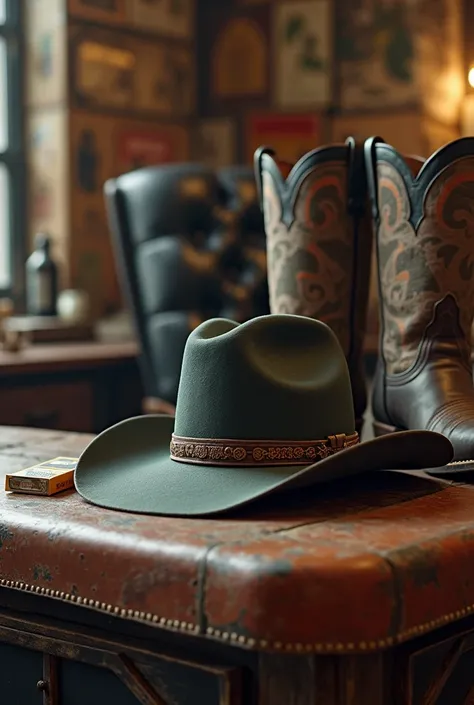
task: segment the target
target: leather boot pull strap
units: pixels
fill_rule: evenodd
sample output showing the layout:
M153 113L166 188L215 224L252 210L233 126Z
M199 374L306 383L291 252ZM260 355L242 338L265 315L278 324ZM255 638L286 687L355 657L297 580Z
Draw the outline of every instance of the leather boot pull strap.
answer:
M345 143L349 150L348 171L348 191L347 206L349 215L362 217L365 211L367 190L367 185L364 160L364 153L362 145L356 141L353 137L349 137Z
M378 193L376 171L376 145L385 142L381 137L371 137L365 141L364 147L366 171L366 175L368 186L369 197L371 202L372 216L374 221L378 226L379 220Z
M264 155L268 155L275 158L275 151L269 147L263 146L256 150L254 157L254 173L256 182L258 199L261 211L263 211L263 194L262 171L262 160Z

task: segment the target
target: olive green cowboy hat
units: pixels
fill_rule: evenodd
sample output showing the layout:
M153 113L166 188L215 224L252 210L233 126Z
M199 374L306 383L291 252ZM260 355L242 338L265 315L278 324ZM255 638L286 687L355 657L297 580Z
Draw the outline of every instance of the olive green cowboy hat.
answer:
M267 315L240 324L224 319L212 319L200 325L190 334L185 348L175 417L152 415L128 419L103 432L92 441L80 457L75 476L76 488L83 498L95 504L112 509L160 515L188 516L211 515L239 507L276 491L310 485L374 469L421 468L442 465L452 461L453 451L450 441L440 434L426 431L405 431L359 444L355 428L350 380L344 354L334 334L325 324L306 317L287 315Z

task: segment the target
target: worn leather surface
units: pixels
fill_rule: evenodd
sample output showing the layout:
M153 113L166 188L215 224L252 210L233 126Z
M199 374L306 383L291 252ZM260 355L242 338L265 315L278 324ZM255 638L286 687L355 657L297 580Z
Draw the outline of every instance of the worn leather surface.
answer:
M453 442L456 459L472 459L474 455L474 393L471 364L471 333L474 292L474 272L472 203L474 198L474 139L463 139L446 146L422 165L420 160L404 159L390 146L378 143L372 148L373 168L372 194L376 219L378 264L381 293L382 331L382 353L374 385L373 410L376 420L398 429L427 429L443 433Z
M45 593L44 600L70 600L94 610L107 610L124 619L139 619L156 623L157 627L182 631L262 650L337 652L386 648L398 640L407 639L471 613L474 609L474 486L455 485L422 475L384 472L327 486L314 498L307 491L267 502L248 513L223 520L175 519L124 514L91 506L72 491L50 498L0 493L0 584ZM55 456L79 454L91 437L83 435L1 428L0 433L0 475Z

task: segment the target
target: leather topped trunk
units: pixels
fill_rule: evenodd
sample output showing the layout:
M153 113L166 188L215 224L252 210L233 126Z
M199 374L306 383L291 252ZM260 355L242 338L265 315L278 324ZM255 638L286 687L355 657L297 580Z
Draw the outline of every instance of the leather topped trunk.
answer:
M448 483L422 474L378 472L305 493L282 496L221 520L160 518L114 512L86 504L73 490L50 498L0 493L0 644L15 641L12 634L18 633L17 645L55 655L59 624L68 624L78 644L85 643L88 623L121 654L140 633L152 652L154 642L183 659L197 647L203 660L242 670L245 695L237 688L231 698L216 703L290 703L346 703L425 703L413 696L413 688L432 688L431 680L422 686L426 665L440 668L436 654L457 652L457 659L470 649L468 635L474 628L474 485ZM0 476L59 455L78 455L90 438L84 435L21 429L0 429ZM342 697L335 682L314 679L314 670L328 667L352 684L354 699ZM394 682L394 669L401 669L397 681L404 690L397 700L384 696L387 681ZM135 693L138 703L188 703L187 699L147 699ZM314 700L295 683L307 680L314 692ZM39 624L38 609L31 600L41 601L41 612L51 621ZM415 679L409 674L416 657L421 660ZM428 665L420 656L435 648ZM362 672L371 663L367 679L353 674ZM269 672L281 686L268 685ZM449 705L461 705L466 700L453 698ZM259 665L249 656L256 653ZM192 702L215 702L198 698Z

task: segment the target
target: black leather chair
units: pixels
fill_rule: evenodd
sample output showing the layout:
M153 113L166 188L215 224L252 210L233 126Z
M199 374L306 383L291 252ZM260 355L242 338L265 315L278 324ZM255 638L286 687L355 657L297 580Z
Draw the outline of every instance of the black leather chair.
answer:
M269 299L266 270L266 243L263 216L260 206L254 174L252 167L237 165L221 169L218 173L219 182L222 188L224 202L227 209L232 215L234 220L234 243L227 248L225 254L230 271L246 292L247 311L236 316L240 321L269 313Z
M140 169L108 181L104 189L111 232L121 286L132 313L141 347L141 369L146 398L144 405L145 411L172 412L176 399L183 351L187 337L194 327L209 317L226 316L240 321L268 312L264 232L262 218L258 217L249 197L252 183L255 203L258 208L252 170L233 167L218 174L200 164L175 164Z

